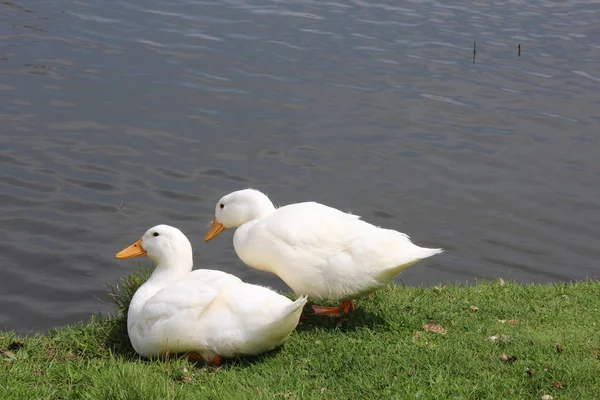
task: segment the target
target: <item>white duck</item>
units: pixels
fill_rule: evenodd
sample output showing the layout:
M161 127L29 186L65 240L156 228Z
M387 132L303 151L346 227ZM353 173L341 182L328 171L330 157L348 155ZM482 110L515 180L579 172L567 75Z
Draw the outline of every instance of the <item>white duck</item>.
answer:
M301 297L293 301L267 288L242 282L238 277L220 271L201 269L192 271L193 261L192 247L186 236L179 229L166 225L157 225L147 231L140 240L118 253L115 257L123 259L147 255L157 264L149 279L135 293L131 301L127 318L128 335L135 351L143 357L153 357L184 353L190 358L218 365L224 357L232 357L238 355L257 355L275 348L286 341L296 327L307 297Z
M349 214L315 202L305 202L288 205L277 209L265 194L252 188L231 193L221 198L217 204L213 223L204 240L211 240L227 228L237 228L233 238L234 248L240 259L250 267L276 274L298 295L306 295L310 298L336 300L342 300L341 307L313 306L315 313L336 316L355 308L354 299L367 295L388 284L401 272L422 259L441 253L443 249L424 248L413 244L407 235L396 231L377 227L361 220L359 216Z

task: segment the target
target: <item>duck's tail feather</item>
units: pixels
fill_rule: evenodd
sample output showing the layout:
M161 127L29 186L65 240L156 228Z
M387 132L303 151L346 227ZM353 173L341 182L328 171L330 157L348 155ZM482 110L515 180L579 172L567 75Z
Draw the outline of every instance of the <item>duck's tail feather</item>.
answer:
M303 295L299 297L284 310L284 315L295 315L297 312L298 316L299 316L308 299L306 295Z
M419 259L422 259L427 258L440 253L444 252L444 249L440 248L422 248L420 249L420 253L418 256Z

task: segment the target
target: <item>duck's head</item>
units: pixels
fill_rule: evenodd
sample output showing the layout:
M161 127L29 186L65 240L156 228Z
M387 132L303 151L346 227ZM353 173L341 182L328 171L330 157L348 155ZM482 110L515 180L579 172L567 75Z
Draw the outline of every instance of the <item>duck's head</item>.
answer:
M158 225L147 230L143 237L130 246L116 254L116 258L125 259L142 256L147 256L152 259L157 265L164 264L170 264L178 262L189 264L191 269L192 247L186 236L177 228L167 225Z
M221 198L217 203L215 209L215 216L211 227L204 239L206 242L216 237L226 228L236 228L250 221L264 217L276 210L273 204L265 194L255 189L246 189L233 192Z

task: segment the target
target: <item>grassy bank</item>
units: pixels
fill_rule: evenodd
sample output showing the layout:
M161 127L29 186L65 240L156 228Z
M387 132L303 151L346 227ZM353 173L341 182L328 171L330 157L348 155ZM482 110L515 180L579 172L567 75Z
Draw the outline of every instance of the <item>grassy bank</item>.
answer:
M557 399L600 399L600 283L541 285L521 285L496 281L467 286L420 288L392 286L357 302L358 310L343 319L340 327L332 318L309 316L281 349L259 357L227 361L219 368L196 365L185 360L147 361L138 358L130 347L123 316L105 320L94 318L88 323L56 330L46 336L18 337L10 333L0 333L0 391L3 399L55 399L62 398L107 399L353 399L363 398L376 399L404 398L425 399L459 398L464 399L541 399L544 395ZM117 297L127 308L127 295L139 282L134 278Z

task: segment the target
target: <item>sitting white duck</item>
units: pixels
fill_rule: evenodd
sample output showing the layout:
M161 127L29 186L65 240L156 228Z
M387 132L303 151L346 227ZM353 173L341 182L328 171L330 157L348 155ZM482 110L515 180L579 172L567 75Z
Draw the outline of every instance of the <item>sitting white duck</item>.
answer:
M211 240L227 228L236 228L233 240L235 250L240 259L250 267L276 274L298 295L306 295L310 298L334 300L342 300L341 307L313 306L315 313L338 317L343 313L355 308L354 299L367 295L385 286L401 272L422 259L441 253L443 249L424 248L413 244L407 235L394 230L380 228L363 221L358 217L315 202L303 202L276 208L266 195L255 189L244 189L226 195L218 201L212 226L205 237L205 241Z
M192 271L193 263L192 247L188 239L179 229L166 225L157 225L147 231L140 240L118 253L115 257L123 259L147 255L157 264L150 277L135 293L131 301L127 318L128 335L135 351L143 357L154 357L185 353L189 359L202 360L213 365L218 365L225 358L241 355L257 355L275 348L285 342L297 325L307 297L301 297L293 301L267 288L245 283L235 276L221 271L201 269Z

